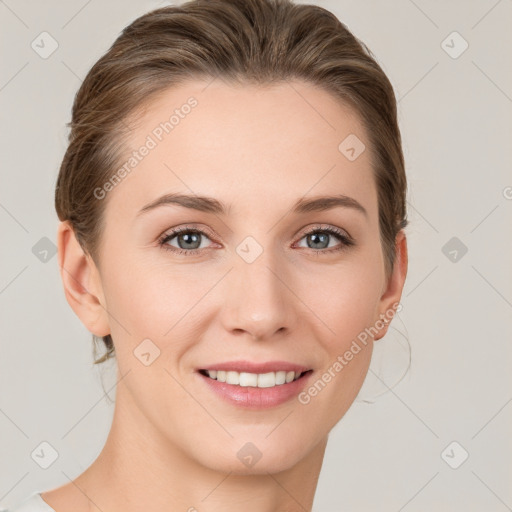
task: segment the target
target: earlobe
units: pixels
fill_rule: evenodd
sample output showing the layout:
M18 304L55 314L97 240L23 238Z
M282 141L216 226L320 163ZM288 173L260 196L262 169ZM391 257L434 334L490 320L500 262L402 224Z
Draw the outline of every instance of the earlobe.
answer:
M76 237L73 229L69 221L64 221L59 224L57 235L58 261L65 294L68 303L87 329L93 334L100 337L110 334L110 330L101 281L98 270L91 257L85 254Z
M381 339L386 334L393 317L396 313L397 307L400 301L408 269L408 260L407 241L405 231L401 230L396 236L395 245L395 260L392 273L389 278L385 289L381 297L379 305L379 323L382 327L378 336L375 340Z

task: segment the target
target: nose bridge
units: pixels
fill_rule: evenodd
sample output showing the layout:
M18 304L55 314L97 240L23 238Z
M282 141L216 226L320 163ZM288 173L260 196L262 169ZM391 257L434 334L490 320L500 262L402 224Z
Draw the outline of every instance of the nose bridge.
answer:
M294 305L290 302L293 296L287 288L286 284L286 276L282 273L284 267L275 255L268 249L258 248L254 240L247 239L237 247L234 257L234 266L227 284L227 297L223 314L225 327L230 330L241 330L245 331L255 338L262 339L270 337L282 328L289 329L294 319Z

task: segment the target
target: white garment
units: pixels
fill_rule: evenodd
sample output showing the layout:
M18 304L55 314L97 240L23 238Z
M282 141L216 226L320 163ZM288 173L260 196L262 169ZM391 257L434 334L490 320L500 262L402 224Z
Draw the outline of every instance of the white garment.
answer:
M40 492L34 492L27 498L22 502L15 508L11 510L7 510L6 512L56 512L53 508L48 505L42 498Z

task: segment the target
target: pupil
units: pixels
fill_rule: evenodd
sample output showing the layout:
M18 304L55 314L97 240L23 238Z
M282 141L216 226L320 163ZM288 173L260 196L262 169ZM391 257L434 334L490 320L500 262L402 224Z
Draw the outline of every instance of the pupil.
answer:
M315 245L319 243L321 244L326 242L328 235L324 233L322 234L316 234L310 235L313 240L314 240L313 243ZM318 242L320 241L317 240L321 238L323 238L323 241ZM316 246L312 248L318 248ZM315 240L316 238L316 242Z
M195 243L199 245L195 246L197 247L184 247L189 249L191 249L189 248L195 249L199 247L200 243L199 244L198 243L199 235L200 234L194 233L192 234L186 234L182 235L182 237L185 241L185 244L190 243ZM195 240L192 239L195 238Z

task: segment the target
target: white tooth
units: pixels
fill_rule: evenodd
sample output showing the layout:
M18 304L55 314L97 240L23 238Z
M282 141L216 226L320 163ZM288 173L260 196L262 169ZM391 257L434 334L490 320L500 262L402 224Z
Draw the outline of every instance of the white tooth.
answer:
M270 387L274 387L276 383L275 374L274 372L271 372L263 374L258 374L258 378L257 383L258 387L263 388Z
M251 386L257 387L258 383L258 375L256 374L242 372L240 375L239 381L239 385L244 387Z
M270 372L263 374L257 374L244 372L240 373L235 371L207 370L209 377L213 379L217 379L220 382L225 382L231 385L248 386L264 388L272 387L297 380L301 376L301 372L285 371Z
M276 373L276 377L275 381L276 385L281 385L285 383L286 381L286 371L279 371L277 372Z
M234 385L238 385L239 383L240 375L238 372L234 371L227 371L226 374L226 383Z

